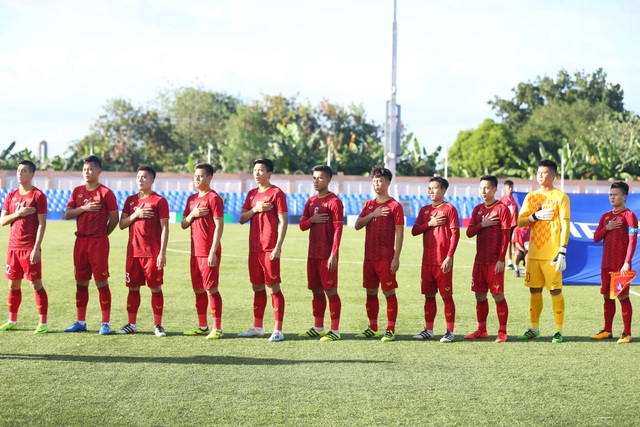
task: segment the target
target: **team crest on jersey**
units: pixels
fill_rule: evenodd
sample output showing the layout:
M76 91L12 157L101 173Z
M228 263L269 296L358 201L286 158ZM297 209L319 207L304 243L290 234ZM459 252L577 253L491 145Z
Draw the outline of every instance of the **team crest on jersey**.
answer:
M130 206L134 205L135 203L136 202L132 201L130 202Z
M323 204L324 207L328 207L328 202L327 202Z
M79 198L79 199L84 197L85 196L81 193L79 194L78 195L77 197Z
M255 197L251 196L249 198L250 200L254 200L252 199Z
M371 205L370 204L369 209L374 209L373 205Z
M18 198L14 196L12 199L12 201L16 201L17 199Z

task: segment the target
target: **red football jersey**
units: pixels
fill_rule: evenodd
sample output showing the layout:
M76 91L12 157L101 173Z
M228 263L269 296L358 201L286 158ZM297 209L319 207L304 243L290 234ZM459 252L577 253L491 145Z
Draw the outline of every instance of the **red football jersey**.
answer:
M261 193L258 188L251 189L248 193L242 209L247 210L251 210L259 202L269 202L275 207L269 211L257 213L251 218L250 225L249 240L250 252L271 252L275 247L278 236L279 213L287 213L288 211L285 193L281 189L274 185Z
M91 212L85 212L76 218L76 224L77 230L75 234L78 237L102 237L107 235L109 218L109 212L118 211L118 207L116 198L113 192L105 186L101 184L93 191L88 191L85 185L78 186L74 189L66 207L74 209L79 207L90 201L101 203L102 207L99 211Z
M154 192L147 197L141 200L138 194L130 196L126 199L122 213L130 216L138 209L147 209L151 208L154 212L154 216L150 218L137 218L129 227L129 237L127 249L127 257L143 258L144 257L157 257L160 251L162 229L160 219L169 219L169 208L167 200L163 197Z
M508 196L504 195L499 198L500 202L507 206L510 216L510 221L509 228L517 226L518 211L518 207L517 202L513 195Z
M476 206L473 210L467 230L467 236L470 237L476 236L476 252L475 263L482 265L494 265L500 260L504 261L507 249L510 239L511 219L508 207L500 201L496 201L487 208L484 202ZM496 215L499 221L496 225L482 228L482 222L486 216Z
M32 250L35 244L38 226L39 224L38 215L47 214L47 198L40 190L35 187L27 194L21 195L18 189L11 192L6 196L2 210L10 214L14 214L20 207L36 207L36 213L16 219L10 226L10 232L8 246L8 250Z
M415 221L412 232L415 236L419 230L423 235L423 252L422 265L441 265L444 260L448 256L453 257L456 248L459 240L459 215L457 209L447 201L436 207L432 205L423 206L420 211ZM442 216L446 218L446 222L443 225L435 227L428 227L428 223L432 216Z
M216 227L214 218L224 218L224 204L222 199L216 191L211 190L200 198L198 193L190 195L187 200L185 209L183 213L183 218L189 215L195 208L208 208L210 214L194 219L191 224L191 255L198 257L208 257L213 243L214 234ZM219 256L221 252L221 244L216 252Z
M627 208L619 212L611 211L604 214L601 218L598 226L594 234L594 241L598 242L604 238L604 243L602 261L602 268L616 270L620 270L623 264L627 262L631 264L636 247L638 228L638 220L635 214ZM606 228L607 223L612 220L617 220L622 221L622 226L609 232Z
M392 260L395 254L395 232L396 226L404 226L404 214L402 205L393 198L390 199L380 204L375 199L367 201L360 214L359 217L365 217L380 206L389 208L389 214L372 219L366 226L365 251L365 260Z
M344 217L344 209L342 201L333 193L329 193L325 197L319 198L317 194L309 198L306 202L301 220L301 224L310 218L316 213L325 214L329 214L329 220L323 223L310 224L310 228L308 258L324 259L327 260L332 253L338 254L339 247L341 239Z

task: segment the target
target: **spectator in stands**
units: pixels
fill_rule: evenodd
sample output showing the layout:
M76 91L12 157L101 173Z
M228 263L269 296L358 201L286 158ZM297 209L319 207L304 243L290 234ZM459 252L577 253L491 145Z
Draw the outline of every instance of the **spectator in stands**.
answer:
M111 190L99 182L102 165L101 160L95 154L83 158L83 176L86 184L74 188L63 216L65 220L75 219L77 229L74 250L74 265L76 285L76 297L77 321L64 332L87 332L86 314L89 297L89 285L92 275L98 288L100 305L102 314L102 323L99 333L107 336L111 331L110 326L111 294L108 281L109 273L108 263L109 253L109 236L118 224L118 207L115 195Z

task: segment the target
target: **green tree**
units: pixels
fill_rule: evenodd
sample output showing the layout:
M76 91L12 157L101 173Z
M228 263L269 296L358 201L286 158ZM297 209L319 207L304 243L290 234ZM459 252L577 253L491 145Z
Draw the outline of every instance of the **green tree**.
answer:
M313 166L323 162L323 149L327 149L320 139L320 129L318 129L307 139L304 138L301 126L296 123L291 123L287 125L277 124L278 133L273 136L269 144L270 150L277 162L275 166L276 170L287 174L298 173L309 173Z
M398 159L397 166L397 174L403 176L433 176L437 171L437 159L441 151L442 147L438 146L430 155L425 148L420 146L417 138L410 132L403 140L401 146L401 155Z
M252 170L252 161L259 157L264 157L269 155L269 146L270 136L268 127L261 109L254 106L239 105L236 114L230 117L225 124L224 131L226 138L221 148L221 159L220 166L225 172L234 173Z
M486 174L497 174L499 170L510 168L512 164L510 160L512 156L516 156L520 154L515 143L513 134L505 124L497 123L490 119L486 119L478 128L460 132L448 152L449 164L452 176L477 177Z
M511 90L515 95L509 100L496 97L488 102L499 118L512 129L516 129L524 125L534 111L553 102L558 103L572 104L581 100L593 105L601 104L610 110L616 112L624 112L623 99L624 93L619 84L613 84L606 81L607 74L600 68L592 74L586 74L582 72L576 72L572 77L564 70L560 70L555 80L547 76L543 77L538 76L534 82L519 83L517 87Z
M383 158L382 131L380 126L368 119L362 105L351 104L346 108L323 99L317 108L317 112L323 131L323 140L327 141L332 154L332 166L337 170L349 175L360 175L368 173L373 165L382 162Z
M163 114L171 119L171 137L181 149L180 151L185 155L192 155L202 151L208 153L210 148L213 163L221 163L221 152L226 136L224 131L226 123L236 112L240 101L234 97L220 92L209 91L201 88L183 87L160 95Z

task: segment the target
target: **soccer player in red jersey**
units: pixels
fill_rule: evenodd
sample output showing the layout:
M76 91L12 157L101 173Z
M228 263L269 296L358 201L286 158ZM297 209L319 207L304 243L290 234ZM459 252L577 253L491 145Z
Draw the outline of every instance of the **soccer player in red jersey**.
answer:
M253 175L258 187L249 191L241 210L240 219L241 225L250 221L249 244L249 273L254 293L254 302L253 306L254 320L253 326L248 330L239 334L240 337L264 336L263 319L267 301L266 288L271 295L275 323L274 330L268 341L277 342L284 340L282 327L285 305L285 299L281 290L280 261L282 246L286 234L288 223L288 212L285 193L270 182L274 166L272 160L262 158L254 161Z
M366 291L366 308L369 325L365 331L356 335L356 338L372 338L379 337L378 326L378 319L379 307L378 294L380 286L387 302L387 323L386 332L380 341L387 342L395 340L395 330L398 307L398 303L395 290L398 286L396 275L400 265L399 261L403 244L404 230L404 215L402 205L389 195L389 188L392 178L392 174L390 170L381 165L377 165L372 168L371 175L373 188L377 197L366 202L355 224L355 229L359 230L366 227L365 252L363 267L363 286Z
M222 198L211 187L214 171L212 165L205 163L200 163L195 166L193 181L198 192L190 196L187 200L181 223L182 229L191 228L191 255L190 268L192 285L195 295L197 313L199 325L193 329L183 333L190 336L207 334L206 339L219 339L223 337L221 322L223 303L219 289L219 276L221 256L221 239L224 228L224 206ZM212 329L209 333L207 315L207 308L209 304L212 321Z
M610 272L618 272L625 274L632 269L632 259L636 248L638 229L638 220L635 214L625 206L629 187L624 181L613 182L610 188L609 195L610 204L614 208L602 216L594 235L594 242L604 241L601 269L601 293L604 298L604 328L597 334L590 337L597 340L611 338L613 318L616 311L616 304L614 299L610 299ZM629 296L629 287L627 287L617 296L621 307L624 330L617 343L629 343L631 339L632 305Z
M514 273L516 278L520 278L520 271L519 264L522 260L526 265L526 258L528 251L529 247L530 233L529 227L516 227L513 231L512 238L512 242L514 246L514 254L513 258L515 269Z
M552 339L551 343L563 343L563 337L562 330L564 321L565 303L562 291L562 273L566 268L566 249L569 239L570 217L570 200L565 193L553 187L557 171L557 164L551 160L542 160L539 164L536 177L540 188L527 194L518 218L519 227L530 226L530 243L526 266L525 286L529 287L530 293L530 312L531 328L517 338L521 340L540 339L539 325L540 317L543 307L543 288L548 289L551 295L553 312L555 321L555 333Z
M505 194L500 197L499 201L506 205L509 211L510 216L511 220L510 227L512 233L517 225L518 211L518 207L517 202L515 198L512 194L514 185L513 181L509 180L505 180L504 185L504 192ZM512 260L513 256L513 251L511 242L509 242L508 247L508 269L512 270L516 268L513 264Z
M313 338L320 337L320 341L335 341L341 339L339 327L341 308L341 301L337 291L338 283L338 256L344 220L344 209L342 201L328 189L332 176L332 170L330 166L318 165L313 168L313 184L317 194L307 200L299 226L302 231L310 230L307 269L308 288L313 293L312 308L315 325L298 336L305 338ZM328 298L331 323L331 328L328 333L324 331L324 317L327 304Z
M453 298L453 257L460 238L459 225L459 215L457 210L453 205L443 200L449 185L447 180L441 177L432 177L429 183L429 194L432 204L422 207L412 229L412 236L423 234L423 252L421 276L421 290L425 297L424 311L425 321L425 329L412 338L417 339L431 339L434 335L434 324L437 308L435 296L439 292L444 304L446 327L446 332L439 342L450 343L454 341L455 305Z
M137 332L137 314L141 302L140 287L145 285L145 281L151 292L151 302L154 320L154 332L157 337L166 336L162 323L162 318L164 303L162 288L168 238L169 207L166 199L153 191L152 186L155 180L156 172L150 165L142 165L137 170L136 180L139 192L126 199L119 224L120 229L130 228L127 249L125 281L129 291L127 301L128 323L122 328L116 331L117 334L129 334Z
M109 236L118 224L118 207L116 198L113 192L98 181L102 170L101 160L94 154L83 158L83 177L86 183L75 188L72 193L63 216L65 220L75 219L77 228L74 249L74 263L76 286L76 297L77 321L64 332L82 332L87 331L86 314L89 297L89 284L93 274L99 294L99 300L101 309L102 323L99 333L107 336L111 331L110 327L111 295L108 282L109 272L108 264L109 252Z
M511 233L511 220L509 210L507 206L495 198L498 185L497 177L490 175L480 177L480 194L484 202L474 208L466 233L469 238L476 236L476 255L472 275L472 290L475 294L478 325L477 330L465 336L464 339L482 339L488 337L486 324L489 310L487 295L489 290L495 302L499 326L498 334L495 342L507 342L508 305L504 295L504 260Z
M10 229L5 272L5 276L9 281L8 308L8 322L0 326L0 331L6 331L17 330L18 311L22 300L21 284L24 277L28 280L34 292L35 302L39 316L39 324L33 333L43 334L48 332L47 318L48 308L48 297L42 282L41 265L41 245L46 228L47 200L45 195L37 188L33 186L32 182L36 169L35 163L24 159L18 164L17 173L18 188L7 195L5 199L0 218L1 226L10 225Z

